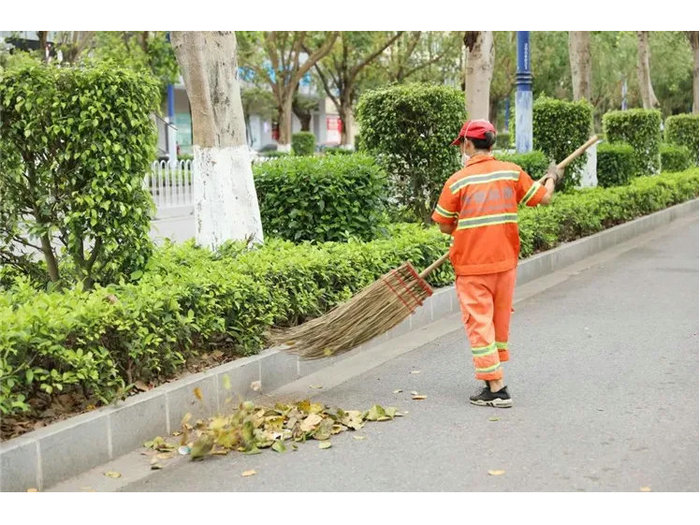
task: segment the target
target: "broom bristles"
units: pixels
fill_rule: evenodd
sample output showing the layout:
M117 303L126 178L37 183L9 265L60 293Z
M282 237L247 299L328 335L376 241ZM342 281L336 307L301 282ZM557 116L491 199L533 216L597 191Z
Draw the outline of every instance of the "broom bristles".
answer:
M290 329L272 332L273 343L277 345L286 345L282 350L300 356L305 359L317 359L343 353L391 329L412 314L434 290L418 274L410 263L406 262L396 269L392 270L348 300L322 316Z

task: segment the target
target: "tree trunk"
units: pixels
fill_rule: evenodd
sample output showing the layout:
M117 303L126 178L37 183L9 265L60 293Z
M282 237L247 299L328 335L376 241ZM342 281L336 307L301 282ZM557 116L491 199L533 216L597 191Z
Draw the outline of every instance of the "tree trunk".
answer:
M489 104L490 86L492 77L495 54L493 35L493 31L472 31L465 32L464 41L467 51L465 69L465 99L468 119L489 119Z
M278 107L279 115L279 126L278 151L291 152L292 120L292 112L293 94L284 98Z
M699 95L698 90L698 78L699 66L698 45L699 33L696 31L687 32L690 43L694 59L693 80L693 101L692 110L693 114L698 114L698 99Z
M307 111L299 105L293 102L292 107L293 112L295 116L299 119L301 127L301 131L308 132L310 131L310 127L312 116L310 111Z
M191 108L194 146L193 181L195 228L195 239L198 244L214 249L229 240L244 240L262 242L263 234L257 197L254 185L251 162L246 141L245 124L237 75L236 40L234 32L215 32L173 31L171 35L171 42L183 77Z
M651 81L650 68L649 62L651 54L649 44L648 31L637 31L638 51L638 67L637 69L640 93L644 109L651 109L658 106L659 103L655 95Z
M582 98L590 102L591 100L592 75L591 62L590 37L590 32L586 31L569 31L569 53L573 92L574 101Z
M352 93L347 93L346 96L341 99L341 104L338 109L340 118L342 123L341 138L341 146L350 149L354 144L354 136L352 132L354 125L354 118L351 100Z
M37 34L39 42L39 50L42 62L48 62L48 54L46 49L48 41L48 31L37 31Z

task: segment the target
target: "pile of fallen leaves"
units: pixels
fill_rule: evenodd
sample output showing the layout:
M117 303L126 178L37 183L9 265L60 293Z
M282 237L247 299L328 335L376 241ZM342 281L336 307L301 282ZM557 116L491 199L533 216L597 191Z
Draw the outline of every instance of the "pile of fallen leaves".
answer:
M367 421L386 421L402 415L396 408L377 405L366 411L334 409L319 403L314 403L307 399L293 404L276 404L272 407L256 406L252 401L243 401L231 415L217 416L190 424L191 417L189 413L182 420L182 430L177 433L180 437L180 448L160 437L145 443L146 447L160 452L155 460L174 456L176 449L181 454L189 454L192 460L197 460L209 455L224 455L234 450L247 454L256 454L266 447L281 453L288 449L284 442L292 441L292 448L296 449L294 442L304 442L311 439L320 441L320 448L329 448L331 436L349 430L360 430ZM152 461L153 468L159 468L157 461Z

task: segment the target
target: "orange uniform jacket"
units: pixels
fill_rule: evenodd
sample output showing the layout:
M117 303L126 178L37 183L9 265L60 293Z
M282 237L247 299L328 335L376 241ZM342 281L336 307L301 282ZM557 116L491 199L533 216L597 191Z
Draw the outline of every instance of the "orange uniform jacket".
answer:
M450 177L445 184L432 217L438 223L455 224L454 241L450 251L450 259L457 275L480 275L507 271L517 266L520 248L517 215L518 205L537 206L546 192L545 188L514 163L495 160L491 155L480 154L470 158L465 167Z

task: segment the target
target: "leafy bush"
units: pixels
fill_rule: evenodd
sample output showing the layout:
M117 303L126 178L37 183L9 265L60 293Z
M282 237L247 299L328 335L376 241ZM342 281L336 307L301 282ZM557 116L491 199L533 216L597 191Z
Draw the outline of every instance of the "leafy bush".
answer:
M355 241L339 243L312 244L270 239L262 248L248 249L244 243L229 243L214 253L190 243L166 245L157 249L140 281L100 287L88 292L78 288L64 292L38 292L21 276L8 291L0 296L0 413L11 414L32 410L27 400L36 399L38 392L50 393L79 391L93 400L109 401L127 384L140 380L158 383L174 373L188 357L215 347L230 355L250 355L265 347L265 335L270 327L296 324L329 310L407 259L420 271L448 250L449 237L415 223L390 226L391 237L366 243ZM557 245L698 196L698 173L696 169L680 173L635 179L628 187L586 189L574 194L558 194L550 207L521 209L519 216L522 258ZM428 279L434 287L452 284L455 275L447 264Z
M285 151L269 150L264 150L266 151L261 150L259 153L259 157L274 158L286 157L290 156L290 153Z
M519 226L521 242L521 258L528 257L537 252L550 249L562 242L567 242L666 208L698 196L698 172L696 168L679 173L664 173L657 177L635 177L628 185L609 188L588 188L569 194L556 194L552 204L546 207L524 208L519 211Z
M667 117L665 124L665 141L668 143L687 147L691 155L691 160L696 166L698 163L698 147L699 125L699 117L695 114L680 114Z
M496 153L495 158L503 161L512 162L518 165L535 180L539 179L545 174L550 162L545 153L540 151L532 151L527 153L515 153L511 154L501 153Z
M393 195L401 205L409 207L418 218L428 224L436 202L445 180L461 168L459 150L449 145L458 134L466 117L465 112L463 94L460 90L448 87L418 84L409 84L390 87L364 93L360 98L357 108L357 119L361 129L361 150L373 155L389 174Z
M625 142L631 145L635 150L636 164L636 175L642 175L659 174L661 167L659 149L661 141L661 114L658 110L633 109L622 111L613 111L603 115L603 125L606 138L609 143Z
M511 134L507 131L502 131L497 134L496 141L496 148L503 149L507 149L511 147Z
M564 159L590 138L593 127L593 108L587 101L583 100L572 102L541 96L533 104L533 149L544 152L548 157L558 163ZM559 184L561 190L575 188L580 183L580 172L586 162L586 156L582 155L571 163L566 169L564 178Z
M157 84L151 77L109 67L60 68L31 65L5 72L0 79L0 174L0 260L6 259L29 275L34 271L16 256L15 241L44 255L46 272L42 281L81 281L89 288L94 282L112 282L143 269L151 253L150 228L151 196L142 186L143 177L155 155L156 130L150 114L156 108L159 96ZM65 259L64 272L59 270L60 257ZM58 252L57 245L66 246L62 253Z
M315 135L310 132L300 132L292 134L292 142L291 146L293 154L299 156L310 156L314 154L315 148Z
M660 151L662 170L667 171L682 171L691 166L692 165L691 154L687 147L673 144L662 143L660 146Z
M352 150L340 147L328 147L323 150L323 152L327 155L350 155L356 152Z
M355 154L350 156L294 157L254 165L254 174L264 231L268 234L295 241L337 241L355 237L368 241L383 232L383 215L387 193L386 173L370 156Z
M635 152L633 147L625 143L618 143L614 144L605 143L598 145L597 152L597 176L598 186L603 187L608 187L627 184L634 175L636 168Z
M7 414L31 410L27 402L39 392L53 393L79 391L90 398L106 402L113 398L121 387L138 380L158 382L172 375L191 356L214 345L229 355L251 355L265 346L265 334L273 324L290 325L325 312L407 259L420 269L428 265L448 249L448 239L434 228L426 229L414 224L391 227L392 237L367 243L356 241L310 245L272 239L261 249L249 250L241 243L230 243L215 253L189 243L158 248L140 282L95 288L91 293L78 289L61 292L38 292L20 277L9 292L0 294L0 412ZM429 281L436 286L446 285L454 278L449 265L433 275Z

